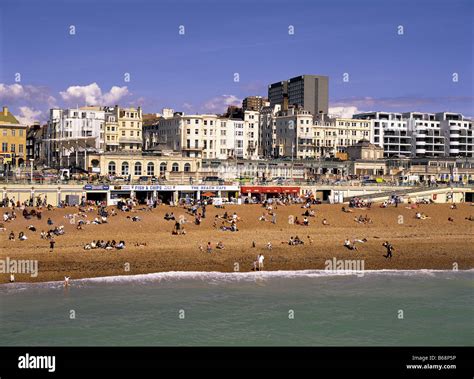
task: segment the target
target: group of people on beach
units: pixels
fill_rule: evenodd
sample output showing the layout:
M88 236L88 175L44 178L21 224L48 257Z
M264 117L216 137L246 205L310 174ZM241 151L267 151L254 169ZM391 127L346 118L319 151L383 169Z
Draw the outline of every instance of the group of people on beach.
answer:
M98 241L93 240L93 241L84 245L84 250L102 249L109 250L114 250L112 249L120 250L125 249L125 241L122 240L117 243L115 240L110 240L106 242L103 240L96 240Z

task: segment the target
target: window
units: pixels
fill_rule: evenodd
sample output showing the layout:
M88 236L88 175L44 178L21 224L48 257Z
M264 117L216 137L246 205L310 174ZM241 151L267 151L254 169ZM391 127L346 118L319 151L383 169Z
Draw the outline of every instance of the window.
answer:
M179 164L177 163L173 163L172 166L172 172L178 172L179 170Z
M122 134L122 136L125 136L125 131L123 129Z
M126 176L124 175L129 175L129 166L128 162L123 162L122 164L121 171L121 175Z
M191 170L191 165L188 163L187 162L184 166L184 172L190 172Z
M14 136L16 135L16 131L12 129L11 131L11 135Z
M139 176L142 174L142 164L140 162L136 162L134 168L134 175Z
M115 175L116 173L116 165L114 161L110 161L108 164L108 174L111 175Z
M164 162L163 161L160 165L160 174L163 175L167 170L167 164Z
M2 152L7 152L8 150L8 143L2 143Z
M23 136L23 130L20 130L19 132L19 136Z
M18 148L19 148L18 152L21 153L23 153L23 144L19 144Z
M11 150L9 151L14 152L15 152L16 149L15 144L11 144Z
M150 161L147 165L147 175L150 176L154 176L154 172L155 172L154 168L154 164L151 162Z

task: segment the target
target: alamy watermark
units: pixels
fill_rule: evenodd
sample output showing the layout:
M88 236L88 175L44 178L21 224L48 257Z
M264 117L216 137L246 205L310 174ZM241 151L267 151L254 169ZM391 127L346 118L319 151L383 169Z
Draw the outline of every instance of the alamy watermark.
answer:
M365 260L351 260L343 259L345 260L337 259L335 257L331 260L329 259L325 261L325 270L334 273L341 274L354 274L359 277L363 277L364 275Z
M11 259L9 256L4 259L0 259L0 273L9 274L30 274L30 276L36 278L38 275L38 260L23 260Z

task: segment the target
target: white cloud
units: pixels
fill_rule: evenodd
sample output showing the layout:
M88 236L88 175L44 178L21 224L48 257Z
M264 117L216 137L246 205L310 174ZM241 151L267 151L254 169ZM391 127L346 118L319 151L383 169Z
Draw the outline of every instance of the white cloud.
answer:
M185 110L190 111L193 109L193 105L189 103L185 102L182 106Z
M20 123L23 124L27 125L31 125L36 121L41 121L43 118L43 112L39 110L35 110L32 108L26 106L22 106L18 108L20 113L21 114L15 115L15 116Z
M333 117L348 118L352 118L353 115L360 112L356 106L340 106L336 107L330 107L328 110L329 115Z
M46 87L29 85L24 85L16 83L8 85L9 84L0 83L0 103L7 105L12 105L19 104L32 106L47 105L48 107L52 107L56 105L56 98L50 94L48 89Z
M241 106L242 102L242 99L240 99L234 95L220 95L222 96L215 97L207 101L204 105L204 109L208 111L217 112L224 112L229 105Z
M125 86L123 87L113 86L109 92L102 93L102 91L98 84L95 82L85 86L71 86L66 89L66 91L61 91L60 94L63 100L67 103L84 103L88 105L113 105L119 102L121 99L129 94L128 88Z

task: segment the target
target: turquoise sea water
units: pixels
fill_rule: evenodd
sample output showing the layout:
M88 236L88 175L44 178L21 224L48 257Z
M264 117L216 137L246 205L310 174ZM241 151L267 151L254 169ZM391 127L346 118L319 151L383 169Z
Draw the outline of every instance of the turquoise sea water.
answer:
M474 341L474 271L422 271L388 271L366 272L362 278L352 275L336 275L321 271L242 273L170 273L77 280L66 290L61 283L23 284L0 285L0 344L4 346L21 345L101 346L105 345L148 346L158 345L173 346L219 346L333 346L472 345Z

